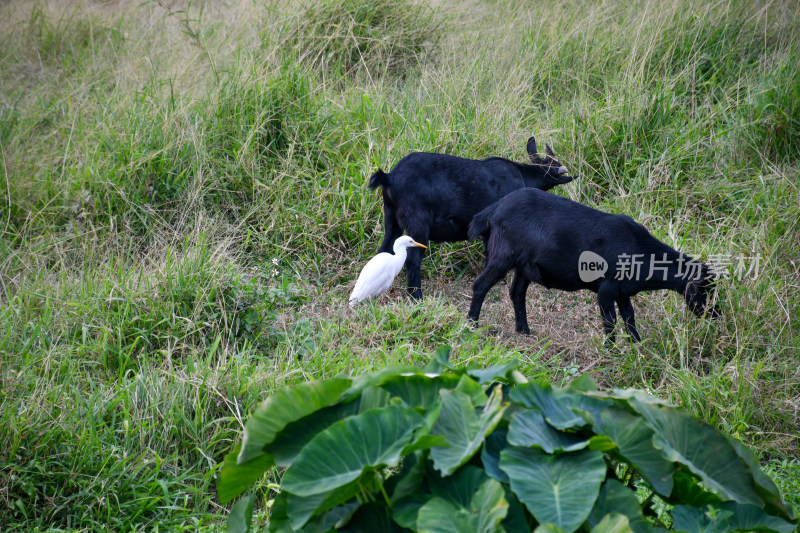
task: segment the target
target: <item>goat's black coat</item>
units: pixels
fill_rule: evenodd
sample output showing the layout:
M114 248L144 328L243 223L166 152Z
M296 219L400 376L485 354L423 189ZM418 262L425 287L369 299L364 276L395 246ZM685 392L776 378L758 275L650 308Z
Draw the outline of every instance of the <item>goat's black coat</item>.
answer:
M469 222L475 214L515 190L530 187L546 190L574 179L566 174L566 170L555 158L548 144L546 157L537 157L535 140L532 136L528 141L527 148L531 164L518 163L499 157L475 160L434 153L413 153L403 157L389 173L378 170L369 181L369 189L382 188L385 220L385 237L378 252L391 252L394 241L405 232L419 243L467 240ZM417 298L421 297L420 268L423 250L409 249L406 263L409 291Z
M525 304L525 294L530 282L567 291L586 289L596 292L605 331L609 341L613 341L613 330L616 319L615 302L633 340L640 340L636 326L630 297L642 291L664 289L674 290L682 294L691 310L699 317L707 313L715 318L719 311L708 303L714 292L713 277L708 266L693 260L656 239L642 226L627 216L602 212L560 196L533 189L525 189L514 192L477 214L470 223L469 234L470 239L483 238L487 248L486 267L473 284L473 297L468 316L477 322L486 293L513 268L515 273L510 289L518 332L529 334ZM603 276L591 281L582 281L579 266L579 259L586 250L604 259L608 268ZM634 269L627 267L639 261L639 275L633 280Z

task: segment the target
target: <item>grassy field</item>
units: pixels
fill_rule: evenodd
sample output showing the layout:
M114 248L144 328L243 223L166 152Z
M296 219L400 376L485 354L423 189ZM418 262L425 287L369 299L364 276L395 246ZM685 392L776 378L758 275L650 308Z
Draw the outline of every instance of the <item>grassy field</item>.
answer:
M793 1L537 2L490 0L426 4L410 0L279 1L31 2L11 0L0 5L0 530L193 530L218 527L228 513L214 498L215 473L254 405L278 386L343 373L367 372L396 362L424 363L437 346L449 344L457 361L487 363L518 357L527 375L560 384L586 371L604 387L647 387L753 446L796 510L800 510L800 87L800 4ZM479 330L465 321L473 280L482 268L482 248L474 243L434 245L423 261L425 301L414 303L399 288L372 305L347 310L346 297L361 266L377 249L382 236L381 198L365 186L375 168L387 170L409 151L435 151L476 158L497 155L522 161L530 134L552 145L562 162L581 178L553 191L601 209L631 215L661 240L695 257L728 259L730 276L721 283L722 318L714 322L694 318L677 294L643 293L635 302L644 343L604 348L593 294L529 289L530 338L513 333L513 313L503 284L489 292ZM262 505L276 476L260 485Z

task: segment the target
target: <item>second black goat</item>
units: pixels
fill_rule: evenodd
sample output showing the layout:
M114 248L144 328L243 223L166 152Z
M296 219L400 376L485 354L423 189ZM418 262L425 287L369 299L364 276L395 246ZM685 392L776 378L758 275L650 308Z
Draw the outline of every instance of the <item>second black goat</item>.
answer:
M717 317L720 311L713 304L715 293L714 274L709 267L679 252L656 239L642 226L627 216L602 212L560 196L533 189L523 189L512 193L477 214L469 226L470 239L483 238L487 249L486 267L473 284L473 296L468 317L477 322L486 293L511 270L516 269L510 290L518 333L530 334L524 297L531 281L545 287L569 291L587 289L597 293L600 312L608 342L613 342L616 318L615 303L631 337L639 342L640 336L636 327L631 297L642 291L668 289L679 292L695 315Z

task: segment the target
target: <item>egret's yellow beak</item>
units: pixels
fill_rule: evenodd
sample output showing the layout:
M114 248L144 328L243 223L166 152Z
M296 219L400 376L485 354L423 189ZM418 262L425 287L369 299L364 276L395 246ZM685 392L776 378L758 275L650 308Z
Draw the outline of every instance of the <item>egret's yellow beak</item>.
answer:
M427 246L424 245L416 242L414 244L419 247L421 247L427 249Z

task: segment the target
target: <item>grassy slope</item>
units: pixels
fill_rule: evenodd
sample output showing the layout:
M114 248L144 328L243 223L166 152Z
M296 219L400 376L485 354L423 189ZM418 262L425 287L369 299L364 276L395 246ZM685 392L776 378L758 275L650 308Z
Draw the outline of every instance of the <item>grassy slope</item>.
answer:
M368 371L395 362L422 362L439 344L452 344L457 359L491 363L510 356L521 358L529 375L561 383L579 372L591 372L602 385L649 387L758 448L794 504L799 503L797 430L800 405L799 176L800 164L800 45L796 31L800 13L795 2L632 2L576 2L568 6L500 0L416 10L386 2L358 15L384 27L377 35L365 34L361 55L352 53L353 38L364 33L340 9L304 16L300 6L231 2L227 5L5 2L0 7L0 191L2 199L0 257L0 529L170 529L213 523L226 512L213 501L214 467L233 443L250 408L277 386L339 373ZM489 293L478 332L463 319L482 254L475 244L436 245L425 261L427 299L417 306L397 291L373 305L346 312L343 303L359 266L375 251L382 235L381 201L364 186L375 167L389 168L410 150L439 151L473 157L501 155L521 160L530 133L554 145L560 159L581 178L558 192L591 205L631 215L666 242L702 259L721 254L758 258L759 274L724 281L723 318L712 324L692 317L676 294L642 294L635 304L646 342L602 349L598 316L591 296L530 288L528 303L532 338L516 336L505 289Z

